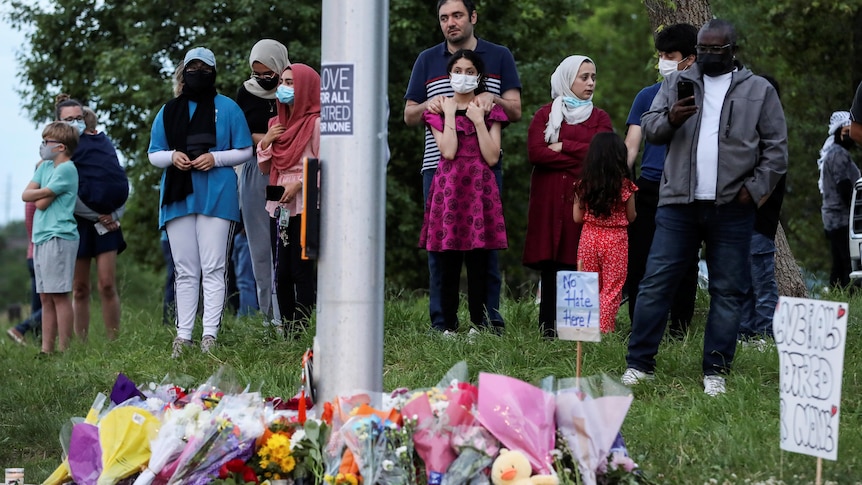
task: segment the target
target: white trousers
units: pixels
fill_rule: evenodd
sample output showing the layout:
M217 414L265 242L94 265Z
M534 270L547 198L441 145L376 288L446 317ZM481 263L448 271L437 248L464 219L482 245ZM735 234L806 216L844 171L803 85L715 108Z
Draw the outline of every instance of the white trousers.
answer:
M201 283L203 287L203 335L217 336L223 313L226 298L227 286L226 264L230 250L229 242L233 232L234 222L224 219L196 214L192 214L169 221L166 227L175 267L176 310L177 320L177 336L191 341L198 306Z

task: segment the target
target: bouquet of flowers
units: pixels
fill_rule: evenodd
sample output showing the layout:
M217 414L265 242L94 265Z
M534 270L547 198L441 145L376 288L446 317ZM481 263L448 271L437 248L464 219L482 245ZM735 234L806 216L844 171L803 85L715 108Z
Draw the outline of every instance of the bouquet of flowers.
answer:
M606 472L608 464L607 457L611 454L612 446L619 435L619 431L633 398L630 390L606 375L585 378L560 380L556 394L556 418L558 430L576 461L585 485L597 484L597 474L604 465ZM628 458L622 455L617 458L612 458L612 467L622 462L622 458Z
M554 474L550 455L555 439L554 395L541 389L514 378L498 374L480 373L479 377L478 418L482 425L496 437L508 449L521 451L529 460L534 472L541 474Z
M452 462L442 480L442 485L488 484L489 480L487 476L481 472L492 465L494 457L499 453L499 441L477 422L460 426L454 431L450 444L457 454L457 458Z
M260 445L250 461L258 476L264 479L286 479L296 466L296 460L291 451L291 439L292 431L285 420L278 419L271 424L258 441Z
M293 473L294 478L310 480L313 485L321 485L325 473L324 450L328 438L329 426L324 420L309 418L303 423L298 422L291 438L290 446L296 460L296 466Z
M195 485L209 483L222 465L234 458L248 458L252 453L255 439L263 433L262 416L262 400L258 393L244 393L236 395L224 395L213 412L213 416L208 423L204 423L190 439L178 458L176 468L170 479L169 484L190 484Z
M255 470L246 464L246 461L241 458L235 458L222 465L219 469L218 479L213 481L214 484L225 485L236 485L255 484L259 483Z
M402 413L416 420L416 429L413 435L416 451L425 463L428 485L440 485L444 475L456 457L456 453L450 444L453 433L459 426L471 424L474 420L471 410L475 403L478 395L475 387L466 382L466 364L462 362L452 368L439 386L427 391L416 393L411 401L404 406Z
M416 485L416 474L414 464L414 446L412 437L415 430L415 421L410 418L403 418L401 426L390 421L385 421L383 431L385 443L381 460L381 467L379 482L388 485Z

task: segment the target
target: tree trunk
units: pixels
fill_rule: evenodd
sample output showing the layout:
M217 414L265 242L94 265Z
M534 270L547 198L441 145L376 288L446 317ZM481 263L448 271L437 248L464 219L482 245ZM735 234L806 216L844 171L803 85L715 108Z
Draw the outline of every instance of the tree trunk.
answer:
M712 18L711 8L708 0L643 0L654 33L665 26L677 23L688 23L699 28ZM780 295L807 298L808 292L800 270L790 249L783 227L779 223L776 235L775 274ZM862 19L862 9L856 15Z
M657 32L661 27L678 23L688 23L699 28L712 18L711 8L708 0L642 0L647 10L653 32Z
M776 251L775 256L775 276L778 287L779 295L786 296L804 298L808 298L808 290L801 273L790 248L785 233L781 224L779 222L775 238Z

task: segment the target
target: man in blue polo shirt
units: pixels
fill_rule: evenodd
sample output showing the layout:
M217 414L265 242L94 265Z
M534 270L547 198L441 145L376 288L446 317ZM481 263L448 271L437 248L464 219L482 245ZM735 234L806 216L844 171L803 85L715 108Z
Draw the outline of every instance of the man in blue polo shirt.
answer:
M415 62L405 97L404 121L409 126L419 126L423 124L422 113L427 110L436 113L442 113L442 103L445 98L453 96L446 67L452 53L460 49L471 49L480 55L485 65L487 76L486 82L487 92L480 94L478 98L488 113L494 103L502 107L511 123L521 119L520 82L514 59L509 49L477 38L474 33L474 26L478 20L474 0L437 0L438 19L445 41L422 52ZM499 312L501 283L497 251L489 251L488 272L488 292L486 303L489 322L482 322L494 327L498 331L502 330L503 320ZM430 279L429 286L431 325L435 330L446 331L440 301L441 280L440 267L435 254L428 251ZM425 126L425 148L421 172L423 176L423 196L426 197L441 154L429 129ZM493 167L498 186L502 190L502 156L499 163Z
M639 190L636 196L636 209L638 216L628 227L629 239L627 280L625 286L629 299L628 306L630 321L633 316L639 285L644 276L646 262L656 228L655 218L659 197L659 186L663 171L666 145L653 145L647 141L644 145L640 174L636 181ZM664 78L674 72L688 69L696 60L697 27L682 23L668 26L656 34L654 43L659 55L658 69ZM697 261L693 259L691 267L686 273L673 299L670 314L671 322L668 330L671 336L678 337L684 336L693 317L697 278ZM634 166L643 138L641 126L641 115L648 111L662 83L658 82L641 90L635 98L627 120L627 131L625 141L628 153L627 159L630 170L634 173Z

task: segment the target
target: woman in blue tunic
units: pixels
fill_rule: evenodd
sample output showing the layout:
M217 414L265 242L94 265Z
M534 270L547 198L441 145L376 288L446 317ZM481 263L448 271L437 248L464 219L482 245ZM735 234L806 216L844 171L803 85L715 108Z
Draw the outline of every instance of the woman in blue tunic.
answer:
M234 101L216 92L216 60L211 50L198 46L187 53L183 62L182 92L161 108L154 121L148 153L151 164L165 169L161 183L159 223L167 232L175 267L177 334L172 346L172 358L178 358L186 347L192 345L192 335L201 287L203 295L203 329L200 347L202 352L210 352L215 345L226 298L225 269L234 224L240 220L236 173L233 168L248 159L252 153L252 139L242 111Z

